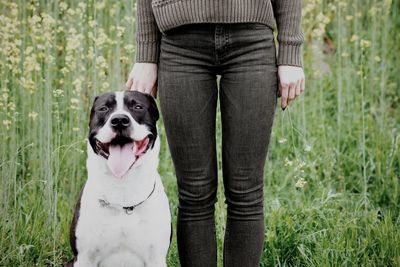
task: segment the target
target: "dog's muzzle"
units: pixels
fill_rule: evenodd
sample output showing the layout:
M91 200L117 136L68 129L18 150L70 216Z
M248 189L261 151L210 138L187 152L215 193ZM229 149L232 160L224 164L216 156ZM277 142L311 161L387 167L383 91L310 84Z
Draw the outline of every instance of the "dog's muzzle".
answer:
M96 139L96 144L98 151L98 153L106 159L107 159L107 164L110 170L115 177L121 178L135 163L140 157L146 153L149 148L150 144L150 134L141 140L134 140L128 137L122 135L118 135L108 143L103 143Z

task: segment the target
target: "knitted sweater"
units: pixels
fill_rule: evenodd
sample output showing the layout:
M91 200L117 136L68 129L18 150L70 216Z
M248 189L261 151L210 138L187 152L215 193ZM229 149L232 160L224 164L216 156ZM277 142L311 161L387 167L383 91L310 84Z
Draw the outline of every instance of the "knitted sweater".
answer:
M301 17L301 0L137 0L136 44L137 42L136 55L136 62L148 62L157 63L159 58L161 33L178 26L193 23L224 23L255 22L264 24L275 29L275 21L278 32L277 38L279 45L277 60L277 65L283 65L302 66L302 59L300 47L304 39L303 33L300 25Z

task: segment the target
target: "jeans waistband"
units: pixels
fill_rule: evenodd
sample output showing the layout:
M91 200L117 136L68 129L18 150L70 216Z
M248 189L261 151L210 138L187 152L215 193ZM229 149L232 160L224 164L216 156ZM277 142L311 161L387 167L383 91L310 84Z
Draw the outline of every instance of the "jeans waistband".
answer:
M190 30L193 31L193 30L197 32L206 32L215 31L216 28L234 30L239 30L257 28L267 28L271 29L271 33L274 30L268 26L268 25L256 22L238 22L236 23L194 23L181 25L179 26L166 31L165 34L176 33Z

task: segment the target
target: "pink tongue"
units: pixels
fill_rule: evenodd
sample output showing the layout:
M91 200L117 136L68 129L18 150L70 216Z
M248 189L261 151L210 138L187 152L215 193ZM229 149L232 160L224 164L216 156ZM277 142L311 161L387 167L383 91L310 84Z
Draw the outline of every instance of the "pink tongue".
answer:
M110 145L109 150L109 155L107 163L110 169L114 176L121 178L129 169L136 160L136 155L137 147L133 141L132 143L128 143L122 146L118 145Z

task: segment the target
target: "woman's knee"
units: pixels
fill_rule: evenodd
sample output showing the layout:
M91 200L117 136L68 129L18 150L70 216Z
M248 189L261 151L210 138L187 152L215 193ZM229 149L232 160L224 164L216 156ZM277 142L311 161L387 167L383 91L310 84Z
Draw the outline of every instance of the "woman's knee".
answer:
M182 218L186 218L190 220L199 220L208 218L213 217L215 204L217 200L217 179L209 177L196 177L196 179L178 179L178 183L179 211Z
M227 205L228 211L228 218L236 219L251 220L257 220L264 217L264 201L263 182L261 178L254 180L254 177L248 177L247 180L241 180L234 183L226 183L225 194L225 202Z

